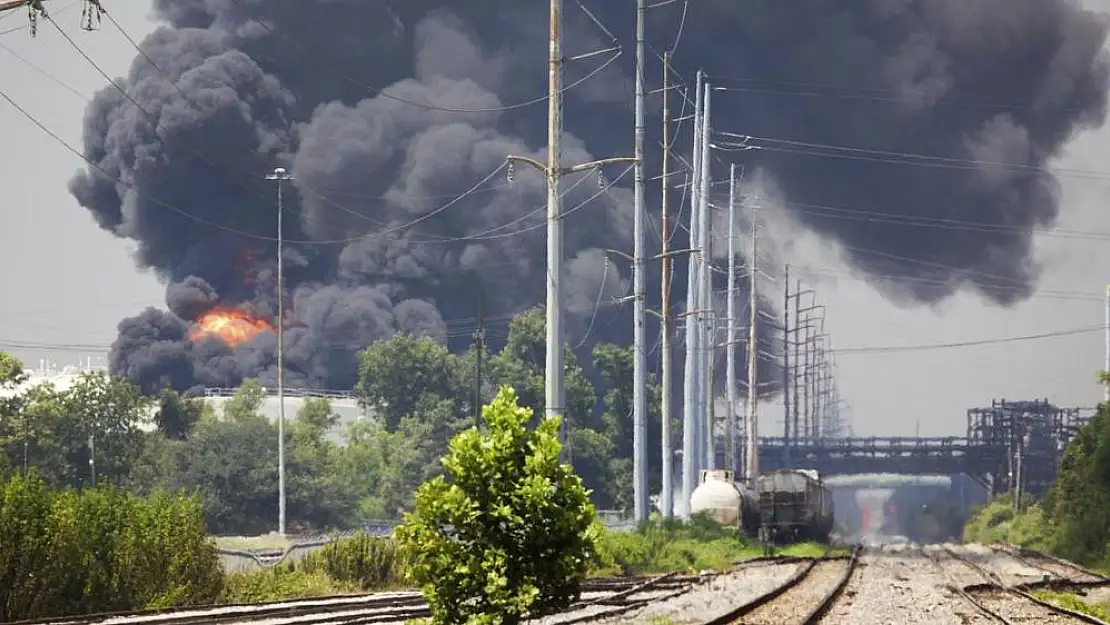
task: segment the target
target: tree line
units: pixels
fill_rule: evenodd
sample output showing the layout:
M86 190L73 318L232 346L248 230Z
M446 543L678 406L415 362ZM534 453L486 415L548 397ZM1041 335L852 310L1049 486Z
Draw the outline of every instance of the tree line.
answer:
M0 400L0 476L35 474L48 485L73 488L109 484L138 495L166 492L196 494L210 534L257 534L272 530L277 516L277 426L261 412L266 393L257 381L249 380L218 410L203 398L186 397L168 389L153 397L144 397L130 381L100 372L88 372L65 391L43 384ZM286 466L289 527L293 532L355 527L369 519L397 518L399 510L409 509L416 486L442 472L440 460L453 436L474 424L476 398L485 404L503 384L515 389L521 406L533 409L533 426L543 414L545 350L544 315L535 309L513 319L503 349L483 354L480 394L476 395L478 348L456 355L432 339L401 335L369 345L361 356L355 395L372 417L340 426L340 417L326 398L307 398L286 428ZM598 508L627 510L631 507L632 403L632 349L614 344L599 344L592 349L589 375L568 346L566 370L567 454ZM0 352L0 388L15 388L28 378L18 360ZM649 446L658 449L660 392L653 381L649 394ZM652 489L659 489L661 459L652 454L649 467Z

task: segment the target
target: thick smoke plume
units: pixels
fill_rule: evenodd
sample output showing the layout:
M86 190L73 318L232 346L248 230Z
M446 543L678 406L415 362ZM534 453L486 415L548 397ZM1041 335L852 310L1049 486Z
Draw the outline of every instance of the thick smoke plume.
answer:
M542 301L544 290L543 180L518 166L514 186L500 172L449 208L439 208L497 170L509 152L543 158L545 106L494 110L544 93L547 14L543 3L497 1L459 3L425 0L155 0L155 13L164 25L147 38L122 85L139 106L109 87L97 95L86 113L85 144L88 157L122 184L90 168L73 178L71 191L104 228L139 243L137 260L167 280L169 312L150 309L121 323L112 368L151 390L167 383L179 389L236 384L245 376L273 377L275 338L268 332L233 350L217 341L190 342L189 327L209 306L229 304L270 319L275 315L275 183L263 177L279 165L295 177L284 186L289 384L342 388L353 384L357 350L401 330L433 335L459 347L470 339L482 284L487 315L497 323ZM676 66L689 77L700 66L721 86L742 90L715 95L715 128L750 135L761 149L739 155L773 176L789 207L806 225L843 243L857 266L868 275L928 278L903 284L875 279L891 295L930 303L968 286L1005 305L1020 300L1033 290L1038 267L1031 257L1031 230L1054 223L1058 210L1057 181L1042 169L1076 131L1103 123L1107 93L1106 23L1068 0L861 0L818 2L803 11L777 0L706 0L693 3L682 21L683 2L650 10L650 43L658 51L670 47L684 22ZM627 309L609 305L626 290L627 265L605 264L603 248L630 249L631 203L626 181L567 217L569 324L577 338L627 340ZM630 58L624 58L568 95L566 153L569 163L630 152ZM568 7L565 26L569 55L611 46L608 35L581 12ZM593 2L591 10L622 42L632 42L633 9L625 3ZM590 179L567 192L568 209L590 199L598 188ZM933 228L933 223L980 222L1004 228ZM573 63L567 80L583 76L596 60ZM930 156L910 166L899 153ZM438 109L494 109L486 113L455 113ZM675 280L675 301L682 302L684 280ZM847 146L871 152L836 151L819 146Z

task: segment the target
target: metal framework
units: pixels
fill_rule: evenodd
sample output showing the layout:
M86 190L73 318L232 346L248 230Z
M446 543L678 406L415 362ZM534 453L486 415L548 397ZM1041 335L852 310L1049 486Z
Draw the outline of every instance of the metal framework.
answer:
M813 468L826 475L874 473L949 475L963 473L985 484L993 493L1010 491L1018 494L1041 495L1052 483L1065 448L1075 438L1078 427L1090 418L1091 410L1080 408L1060 408L1044 400L1021 401L993 400L989 407L972 408L967 411L967 433L965 437L924 438L915 437L830 438L814 440L779 437L761 438L761 463L768 469L792 467Z
M28 9L28 17L31 35L35 36L37 32L38 20L42 18L51 19L44 3L49 0L0 0L0 14L25 7ZM101 0L83 0L81 28L88 31L97 30L106 11L101 4Z
M998 464L987 473L995 490L1040 495L1051 485L1059 462L1068 443L1073 440L1079 427L1089 418L1081 408L1060 408L1045 400L1015 401L1003 400L992 400L990 407L971 408L967 412L967 441L974 446L999 450Z

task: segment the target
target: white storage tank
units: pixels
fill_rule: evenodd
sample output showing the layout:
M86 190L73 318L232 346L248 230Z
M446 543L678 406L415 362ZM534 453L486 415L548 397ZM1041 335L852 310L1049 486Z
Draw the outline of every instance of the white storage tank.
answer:
M729 470L702 470L700 477L700 484L691 495L690 508L692 514L706 512L719 524L727 526L736 526L740 525L741 501L741 495L733 483L733 472Z

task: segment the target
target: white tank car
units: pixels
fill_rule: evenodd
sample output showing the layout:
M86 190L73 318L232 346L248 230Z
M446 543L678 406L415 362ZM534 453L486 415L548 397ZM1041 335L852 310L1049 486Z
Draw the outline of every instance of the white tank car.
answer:
M737 527L750 533L758 529L758 504L753 491L735 482L732 470L702 470L700 477L700 484L691 495L691 514L706 513L718 523L724 526Z

